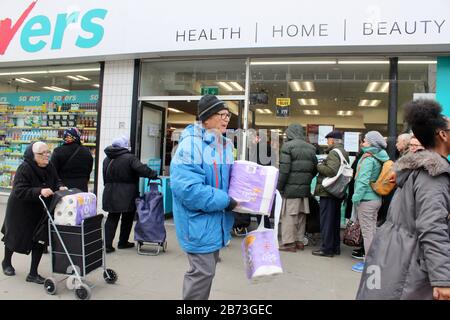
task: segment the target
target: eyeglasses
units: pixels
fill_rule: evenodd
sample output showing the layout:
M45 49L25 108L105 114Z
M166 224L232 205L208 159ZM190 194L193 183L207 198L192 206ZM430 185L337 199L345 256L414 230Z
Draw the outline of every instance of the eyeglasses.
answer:
M36 153L34 154L42 156L45 155L51 155L51 152L49 151L45 151L40 153Z
M223 120L230 119L231 117L231 113L227 112L225 113L217 113L215 114L220 115L221 119Z

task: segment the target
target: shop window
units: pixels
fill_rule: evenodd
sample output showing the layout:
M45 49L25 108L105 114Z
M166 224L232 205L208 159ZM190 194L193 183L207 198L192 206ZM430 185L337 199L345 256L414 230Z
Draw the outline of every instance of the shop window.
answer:
M42 141L46 143L51 151L63 143L63 133L66 128L75 127L80 129L82 143L90 149L95 158L97 143L99 83L100 66L96 63L88 65L70 65L39 68L28 68L0 69L0 191L7 191L11 189L15 173L22 160L23 154L27 146L33 141ZM89 189L92 191L94 186L95 167L91 174Z

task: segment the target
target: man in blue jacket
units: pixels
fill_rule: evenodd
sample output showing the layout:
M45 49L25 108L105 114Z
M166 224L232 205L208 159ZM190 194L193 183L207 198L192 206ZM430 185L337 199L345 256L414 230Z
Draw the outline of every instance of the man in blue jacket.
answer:
M208 300L220 251L231 239L230 231L233 225L233 215L229 211L237 207L237 202L228 195L229 178L232 164L234 160L232 142L221 135L226 132L231 115L225 103L212 95L204 95L198 103L198 122L185 128L180 138L179 144L171 164L171 186L173 194L173 214L177 238L182 250L186 252L190 266L184 277L183 290L183 300Z

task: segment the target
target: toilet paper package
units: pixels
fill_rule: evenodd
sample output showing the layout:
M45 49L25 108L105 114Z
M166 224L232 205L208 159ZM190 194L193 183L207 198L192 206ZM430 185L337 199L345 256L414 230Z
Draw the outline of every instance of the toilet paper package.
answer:
M271 211L277 185L279 172L278 169L272 166L263 166L253 162L240 160L234 162L232 169L228 195L241 204L233 211L243 213L269 215Z
M77 193L72 195L67 195L62 198L56 206L54 212L54 218L55 224L62 225L68 225L72 226L77 225L81 225L82 220L96 215L96 198L95 194L91 193Z

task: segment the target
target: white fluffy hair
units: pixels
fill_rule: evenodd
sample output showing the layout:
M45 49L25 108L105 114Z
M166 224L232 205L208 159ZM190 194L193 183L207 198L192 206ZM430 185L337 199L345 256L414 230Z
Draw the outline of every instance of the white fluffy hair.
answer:
M34 143L32 147L32 150L34 154L39 153L42 148L43 146L44 148L44 146L48 148L47 144L41 141L38 141Z

